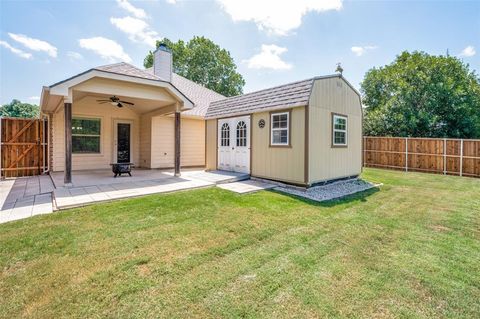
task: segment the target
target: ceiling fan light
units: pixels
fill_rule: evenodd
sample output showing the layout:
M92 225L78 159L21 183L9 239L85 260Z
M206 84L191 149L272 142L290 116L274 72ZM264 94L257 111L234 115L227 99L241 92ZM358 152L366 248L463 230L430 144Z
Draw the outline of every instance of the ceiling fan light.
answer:
M117 106L117 102L110 102L111 105L116 106Z

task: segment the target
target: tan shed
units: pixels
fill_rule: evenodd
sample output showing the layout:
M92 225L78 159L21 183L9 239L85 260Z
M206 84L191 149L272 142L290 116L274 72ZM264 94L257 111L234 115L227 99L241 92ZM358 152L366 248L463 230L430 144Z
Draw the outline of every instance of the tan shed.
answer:
M243 95L212 102L209 107L206 116L206 168L211 170L220 169L247 173L255 177L305 186L309 186L333 180L351 177L359 175L362 169L362 109L360 95L342 75L332 75L309 79Z

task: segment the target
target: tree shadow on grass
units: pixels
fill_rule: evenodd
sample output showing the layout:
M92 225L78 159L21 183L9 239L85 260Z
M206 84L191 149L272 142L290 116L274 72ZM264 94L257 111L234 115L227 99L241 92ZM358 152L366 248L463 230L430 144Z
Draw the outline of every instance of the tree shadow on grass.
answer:
M368 197L380 191L379 185L374 187L363 191L337 198L323 201L320 202L297 195L283 192L273 189L269 190L269 191L286 196L291 198L313 206L322 207L333 207L337 205L355 202L367 202Z

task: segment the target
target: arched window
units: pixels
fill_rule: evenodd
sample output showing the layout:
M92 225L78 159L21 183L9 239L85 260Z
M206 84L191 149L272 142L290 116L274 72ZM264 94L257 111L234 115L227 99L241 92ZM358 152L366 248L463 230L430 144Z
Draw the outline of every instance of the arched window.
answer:
M228 124L229 123L224 123L221 128L221 146L230 146L230 128Z
M236 146L247 146L247 126L245 122L243 121L239 121L236 128Z

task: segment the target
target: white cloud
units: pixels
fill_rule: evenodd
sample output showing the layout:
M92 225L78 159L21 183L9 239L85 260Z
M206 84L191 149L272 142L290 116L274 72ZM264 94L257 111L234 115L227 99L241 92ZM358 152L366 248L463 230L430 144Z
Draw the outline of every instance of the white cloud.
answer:
M28 37L28 36L21 34L8 33L11 38L16 41L22 44L26 47L32 50L37 51L41 51L45 52L50 56L56 58L57 56L57 48L53 46L49 43L45 41Z
M280 55L286 52L287 48L277 46L273 44L271 45L267 45L263 44L261 48L261 52L251 57L251 58L243 61L247 63L248 68L255 69L263 69L284 70L292 69L292 65L286 62L281 59Z
M128 16L123 18L110 18L110 22L120 30L128 35L129 39L135 42L141 42L146 44L152 47L155 47L156 41L159 37L158 33L155 31L150 29L150 26L145 21Z
M25 52L19 49L12 46L8 43L0 40L0 46L2 46L8 49L13 53L25 59L31 59L33 54Z
M140 18L142 19L147 17L147 16L146 12L142 9L141 8L137 8L130 3L126 0L117 0L117 2L119 6L135 16L135 17Z
M39 101L40 99L40 97L38 96L31 96L27 99L35 101Z
M67 54L68 57L72 60L79 60L83 59L83 57L80 53L72 51L68 51Z
M471 57L475 55L476 53L475 48L472 46L467 46L467 47L463 49L459 55L460 56L467 57Z
M176 4L177 2L177 0L166 0L167 3L172 4Z
M277 35L287 35L293 30L297 28L301 25L303 16L310 12L322 12L332 10L341 10L343 0L251 0L217 0L221 6L231 17L235 22L242 21L251 21L255 22L258 28Z
M364 55L367 51L371 51L372 50L377 49L377 46L354 46L350 48L352 49L351 50L355 55L360 56Z
M93 37L91 38L83 39L79 39L79 45L83 48L92 51L111 62L120 61L131 62L132 60L129 55L125 53L122 46L113 40L102 37Z

